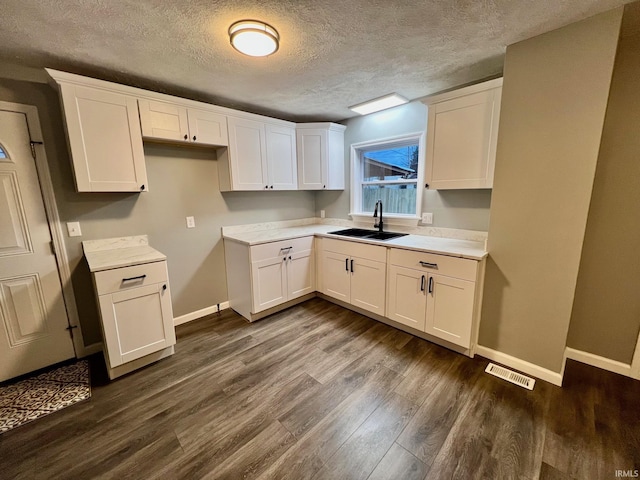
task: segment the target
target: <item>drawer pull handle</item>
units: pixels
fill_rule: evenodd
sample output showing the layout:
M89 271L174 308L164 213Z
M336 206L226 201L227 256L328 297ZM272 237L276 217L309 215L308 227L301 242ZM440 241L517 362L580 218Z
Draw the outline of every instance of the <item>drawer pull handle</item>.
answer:
M436 263L431 263L423 261L419 261L420 265L427 268L433 268L437 269L438 268L438 264Z
M280 250L281 252L286 250L288 251L292 250L293 247L291 246L287 247L282 247Z
M421 277L420 291L423 292L425 289L425 277L423 274Z
M124 278L122 279L122 283L140 280L144 280L142 279L146 278L146 274L142 274L144 275L136 276L137 277Z
M433 293L433 277L429 277L428 289L428 293Z

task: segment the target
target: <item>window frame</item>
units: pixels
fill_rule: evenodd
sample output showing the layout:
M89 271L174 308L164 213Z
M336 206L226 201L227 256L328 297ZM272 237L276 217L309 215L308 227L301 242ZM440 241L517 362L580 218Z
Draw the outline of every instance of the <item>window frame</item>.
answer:
M385 224L390 224L414 226L418 224L422 211L422 200L424 188L420 185L424 183L426 151L425 146L425 132L414 132L406 134L350 144L350 161L351 165L350 176L350 217L355 221L368 221L373 216L373 212L362 211L362 186L368 184L380 185L387 184L413 184L414 181L400 180L363 181L363 167L362 154L368 151L394 148L405 144L418 143L418 170L416 180L416 215L410 214L384 213Z

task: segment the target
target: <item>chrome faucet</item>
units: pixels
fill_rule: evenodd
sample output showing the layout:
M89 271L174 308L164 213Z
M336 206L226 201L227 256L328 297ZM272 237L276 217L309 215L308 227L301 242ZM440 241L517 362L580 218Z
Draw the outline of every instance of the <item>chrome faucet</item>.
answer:
M376 220L374 226L374 228L378 228L378 232L383 232L383 208L382 201L378 200L375 205L373 216ZM380 215L378 219L378 216L378 205L380 210Z

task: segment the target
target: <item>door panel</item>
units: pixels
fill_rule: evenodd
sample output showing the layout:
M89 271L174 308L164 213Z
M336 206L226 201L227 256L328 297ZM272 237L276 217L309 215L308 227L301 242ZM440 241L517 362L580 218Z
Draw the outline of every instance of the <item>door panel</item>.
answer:
M323 189L327 181L327 131L324 129L302 129L297 131L297 151L300 156L298 176L298 185L300 189L310 190L315 189Z
M350 288L350 274L348 268L349 257L342 254L324 251L322 253L322 266L323 278L322 293L348 303L351 295Z
M226 146L229 142L228 138L227 117L223 115L212 112L190 108L188 111L188 117L190 137L190 141L199 144L221 146Z
M251 313L257 313L285 302L287 297L286 274L286 257L282 256L268 259L252 263L253 308Z
M431 293L428 292L426 332L455 344L468 348L470 344L474 297L475 283L458 279L436 275L432 275Z
M353 257L353 271L351 274L351 304L380 315L384 317L385 311L386 269L386 262L382 262Z
M315 291L315 266L313 250L307 250L305 251L292 253L288 261L287 270L288 297L287 300L291 300Z
M389 270L388 295L388 302L387 317L393 320L421 331L425 330L426 300L426 293L427 277L423 272L392 265Z
M31 155L27 123L24 114L0 110L0 147L3 152L0 162L0 381L8 379L74 357L74 348L67 328L68 323L56 261L51 251L51 239L34 161Z
M232 166L231 170L234 190L264 190L268 182L267 175L265 135L264 124L254 121L229 117L228 121L229 133L229 153Z
M276 190L297 190L297 163L296 146L295 129L291 128L266 124L266 144L267 148L268 180L269 186Z
M162 139L178 141L188 141L189 128L187 120L187 108L169 103L140 99L138 102L140 113L140 119L143 136L150 138Z

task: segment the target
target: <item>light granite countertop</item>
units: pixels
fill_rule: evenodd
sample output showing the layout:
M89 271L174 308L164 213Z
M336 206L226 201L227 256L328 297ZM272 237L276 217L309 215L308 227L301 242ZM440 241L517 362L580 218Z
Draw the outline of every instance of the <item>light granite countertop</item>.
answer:
M363 239L330 234L330 232L344 229L344 226L321 224L306 225L250 231L230 231L223 229L223 238L250 246L271 242L314 235L323 237L363 243L445 255L476 260L481 260L488 255L484 242L479 241L455 239L411 234L385 241Z
M82 241L82 243L85 257L91 272L95 272L124 267L167 260L166 256L148 245L148 239L146 235L140 236L114 238L110 239Z

